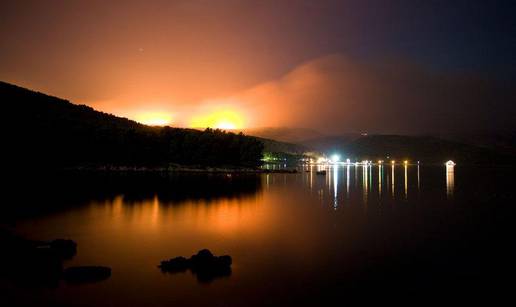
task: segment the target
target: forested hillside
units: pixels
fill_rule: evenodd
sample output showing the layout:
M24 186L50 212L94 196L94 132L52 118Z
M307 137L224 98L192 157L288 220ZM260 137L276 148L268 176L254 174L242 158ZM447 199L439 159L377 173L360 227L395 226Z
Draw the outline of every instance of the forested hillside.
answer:
M128 119L97 111L87 106L73 104L65 100L29 90L0 81L0 97L5 110L4 121L8 130L5 149L8 156L10 165L36 167L62 167L107 165L146 166L165 165L171 163L186 165L217 166L240 166L253 167L259 164L262 157L263 143L254 137L217 130L207 129L203 131L188 129L165 127L150 127Z

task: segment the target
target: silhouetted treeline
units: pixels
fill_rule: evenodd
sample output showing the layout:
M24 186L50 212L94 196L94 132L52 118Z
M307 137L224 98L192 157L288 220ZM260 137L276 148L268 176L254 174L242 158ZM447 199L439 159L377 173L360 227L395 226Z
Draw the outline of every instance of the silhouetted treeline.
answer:
M165 165L171 163L186 165L215 166L241 166L252 167L258 165L262 156L263 146L262 142L253 137L210 129L203 131L166 127L150 127L127 119L96 111L88 106L76 105L61 99L0 82L0 96L6 111L5 116L8 132L6 150L12 162L22 162L23 166L53 167L58 166L92 166L101 165L148 166Z

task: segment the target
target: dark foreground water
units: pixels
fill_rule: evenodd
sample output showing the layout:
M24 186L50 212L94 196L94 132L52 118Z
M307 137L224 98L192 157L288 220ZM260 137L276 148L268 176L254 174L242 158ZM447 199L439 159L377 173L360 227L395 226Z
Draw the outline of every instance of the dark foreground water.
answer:
M456 167L448 170L443 166L387 165L383 167L341 166L329 169L326 176L316 175L315 168L307 168L297 174L225 175L102 174L23 175L6 194L4 224L18 234L31 239L71 238L78 243L78 254L63 265L104 265L112 267L112 276L107 280L91 284L71 285L62 282L54 286L34 286L1 278L2 299L11 305L60 306L185 306L342 305L357 300L363 303L372 301L421 304L431 301L442 303L486 300L490 303L511 298L514 284L515 240L512 233L514 228L515 168ZM234 258L231 275L203 283L189 272L175 274L163 273L156 267L161 260L181 255L188 256L206 247L216 254L229 254Z

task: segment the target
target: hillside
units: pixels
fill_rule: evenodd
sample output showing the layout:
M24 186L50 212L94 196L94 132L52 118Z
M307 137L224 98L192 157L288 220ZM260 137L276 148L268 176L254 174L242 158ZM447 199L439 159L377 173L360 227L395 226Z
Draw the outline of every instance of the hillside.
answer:
M411 136L389 135L372 135L359 138L343 145L341 149L344 155L348 156L355 159L388 159L404 160L408 159L413 161L417 160L428 163L441 163L450 159L460 163L480 163L484 164L499 163L514 164L516 161L516 155L502 152L493 149L451 141L429 136Z
M336 136L324 136L316 138L304 140L301 144L306 147L311 149L315 151L324 152L343 151L344 147L349 143L361 137L361 134L353 134L344 134Z
M266 127L264 128L260 128L244 129L243 131L245 134L255 136L264 139L274 140L278 142L283 142L293 144L301 144L307 140L324 137L324 135L317 131L311 129L303 128L274 127Z
M204 131L166 127L152 127L140 124L134 121L97 111L87 106L73 104L68 101L5 83L0 81L0 94L5 110L4 121L9 131L5 150L12 165L36 168L45 167L59 167L101 165L149 166L170 164L220 166L257 166L262 156L263 144L257 138L216 130L208 129Z
M277 140L268 139L257 137L257 139L261 141L264 145L264 152L278 152L296 155L301 155L310 149L308 147L298 144L276 141Z
M516 155L516 131L477 131L479 132L461 133L440 135L444 139L469 144L481 147L491 148L501 152L509 153L515 155Z

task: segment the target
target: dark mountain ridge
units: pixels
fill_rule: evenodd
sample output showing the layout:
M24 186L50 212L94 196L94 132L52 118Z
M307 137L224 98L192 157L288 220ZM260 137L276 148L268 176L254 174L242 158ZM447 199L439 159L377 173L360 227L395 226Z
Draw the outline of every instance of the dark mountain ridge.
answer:
M304 128L282 127L264 127L260 128L245 129L241 131L246 134L251 135L265 139L274 140L280 142L284 142L292 144L303 144L307 140L319 138L324 137L324 134L312 129Z
M454 141L447 140L431 136L378 135L369 135L341 144L338 150L352 159L364 159L373 160L384 159L419 161L423 163L443 163L449 159L462 164L516 164L516 155L492 148L477 146Z
M167 165L171 163L186 165L219 166L238 166L253 167L259 165L262 157L263 145L257 138L218 130L208 129L201 131L180 128L147 126L128 119L97 111L85 105L75 105L66 100L36 92L0 81L0 94L6 113L4 122L9 130L6 149L9 159L18 166L35 167L65 167L106 165L145 166Z

